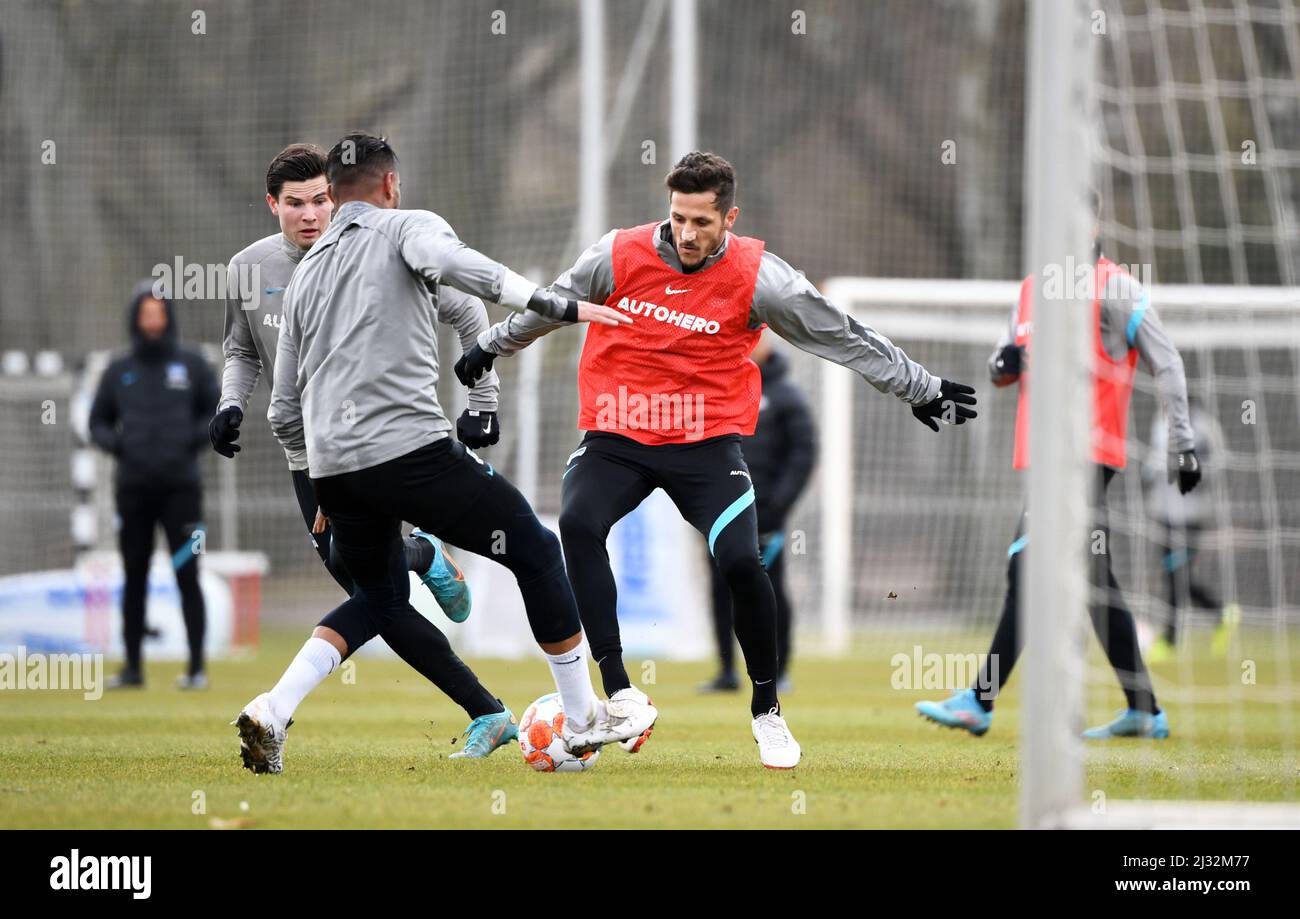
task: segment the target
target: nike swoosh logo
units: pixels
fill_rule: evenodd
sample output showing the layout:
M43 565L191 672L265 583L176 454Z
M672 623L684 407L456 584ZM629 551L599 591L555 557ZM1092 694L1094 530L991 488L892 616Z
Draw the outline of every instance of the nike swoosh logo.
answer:
M267 287L264 291L265 294L270 295L284 291L287 288L283 287Z
M462 571L450 556L444 552L442 556L444 561L451 569L455 574L454 580L457 582L464 582L465 579Z
M490 434L492 426L490 417L483 422L482 433L486 434Z
M679 294L683 293L690 292L691 289L674 290L670 284L665 287L666 294L670 295Z

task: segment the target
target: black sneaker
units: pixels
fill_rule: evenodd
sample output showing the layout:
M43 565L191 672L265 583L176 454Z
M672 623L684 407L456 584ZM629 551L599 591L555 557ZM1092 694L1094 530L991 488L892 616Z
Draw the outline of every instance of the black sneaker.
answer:
M142 672L136 668L124 667L119 673L106 681L106 688L110 689L133 688L143 687L144 683Z
M740 686L739 681L735 674L731 672L722 672L712 680L702 684L698 688L698 693L705 694L723 692L733 692L739 690Z

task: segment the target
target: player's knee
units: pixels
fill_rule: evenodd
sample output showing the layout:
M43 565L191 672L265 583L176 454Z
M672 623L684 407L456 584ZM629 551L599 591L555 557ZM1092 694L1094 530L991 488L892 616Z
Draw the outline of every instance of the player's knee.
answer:
M594 515L587 510L577 505L570 505L562 509L559 519L560 538L567 545L594 540L603 541L603 535L594 519Z
M508 531L503 533L501 562L513 572L521 584L548 576L558 569L563 571L563 556L560 539L534 515L530 514L526 519L522 519Z
M537 534L536 538L539 549L538 555L550 562L562 562L563 557L560 538L551 530L537 521Z
M757 552L733 551L716 556L718 567L729 586L733 588L742 587L753 582L756 578L766 578L766 573Z
M547 614L540 622L530 618L529 624L535 640L539 645L548 645L561 643L571 638L581 630L581 624L576 612L570 616L558 610Z

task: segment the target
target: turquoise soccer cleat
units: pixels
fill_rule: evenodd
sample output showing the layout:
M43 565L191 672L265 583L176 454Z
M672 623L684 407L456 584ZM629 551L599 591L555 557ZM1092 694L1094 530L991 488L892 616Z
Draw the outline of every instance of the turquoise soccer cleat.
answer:
M1128 709L1118 713L1118 717L1110 723L1086 730L1082 735L1085 739L1101 740L1119 737L1132 737L1156 739L1166 739L1170 736L1167 714L1164 710L1154 715L1134 709Z
M916 703L917 710L924 717L943 726L954 728L962 728L977 736L982 736L991 726L992 712L984 710L977 700L973 689L968 688L941 702L924 701Z
M464 732L465 740L463 747L459 752L452 754L450 758L486 758L496 749L517 739L518 735L517 719L507 707L501 712L481 716L473 720Z
M469 618L471 611L471 594L463 573L447 553L438 537L415 528L410 536L427 540L434 548L434 559L427 571L419 575L420 579L428 588L447 617L453 622L460 623Z

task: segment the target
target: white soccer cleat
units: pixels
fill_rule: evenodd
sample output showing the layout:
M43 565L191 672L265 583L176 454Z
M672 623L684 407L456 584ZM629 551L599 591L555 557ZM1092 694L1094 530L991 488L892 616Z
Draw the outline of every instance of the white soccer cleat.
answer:
M606 744L638 739L653 726L657 718L657 710L639 690L630 688L617 692L608 700L597 700L595 716L592 724L579 731L573 730L572 718L566 718L562 731L563 743L570 753L579 756Z
M783 718L775 707L768 712L753 719L752 732L759 749L761 762L765 767L773 769L791 769L798 765L801 757L801 749Z
M292 723L292 719L286 724L281 724L272 711L268 693L263 693L250 702L232 723L238 727L241 742L240 749L244 767L258 774L283 772L282 756L288 728Z
M619 741L619 746L628 753L637 753L649 738L653 730L653 724L634 737ZM642 691L634 687L630 687L617 692L611 697L611 701L630 699L640 704L653 705L652 700Z

